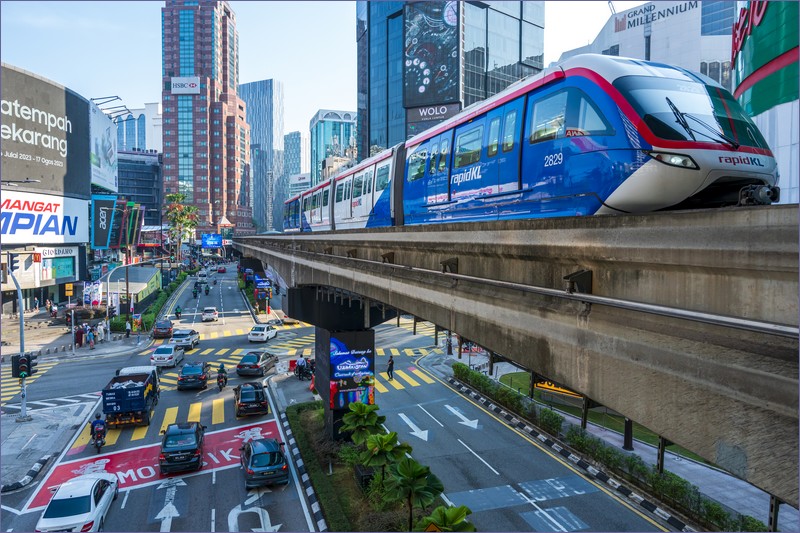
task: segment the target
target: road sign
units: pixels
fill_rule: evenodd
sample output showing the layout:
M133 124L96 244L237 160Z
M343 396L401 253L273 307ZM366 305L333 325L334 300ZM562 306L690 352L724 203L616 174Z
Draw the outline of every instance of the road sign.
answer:
M65 295L68 296L73 296L73 285L72 283L68 283L66 284L65 285Z

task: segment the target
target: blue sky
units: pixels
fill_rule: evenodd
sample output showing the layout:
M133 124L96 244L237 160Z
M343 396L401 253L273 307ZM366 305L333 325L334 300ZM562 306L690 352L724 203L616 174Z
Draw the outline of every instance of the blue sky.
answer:
M43 2L3 0L0 4L0 59L66 86L87 98L119 96L129 108L143 107L144 103L161 101L161 10L164 2L152 1ZM229 2L236 13L240 45L240 79L242 83L272 78L283 81L285 96L284 131L308 131L309 120L319 109L356 110L356 77L355 2L235 1ZM545 9L545 64L557 60L561 52L590 43L611 15L607 1L599 0L587 2L547 2ZM618 12L645 2L613 2Z

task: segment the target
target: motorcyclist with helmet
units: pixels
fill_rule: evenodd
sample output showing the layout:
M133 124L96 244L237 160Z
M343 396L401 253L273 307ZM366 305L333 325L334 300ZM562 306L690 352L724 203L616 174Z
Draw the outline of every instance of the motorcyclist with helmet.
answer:
M226 386L228 380L227 371L224 365L225 364L221 362L218 369L218 382L221 378L223 381L223 386Z
M90 422L91 430L91 434L92 444L94 444L95 437L97 434L97 430L102 431L103 437L105 433L105 421L101 418L101 414L97 413L94 420Z
M177 319L180 319L181 317L182 310L180 306L181 305L178 305L175 310L175 314Z

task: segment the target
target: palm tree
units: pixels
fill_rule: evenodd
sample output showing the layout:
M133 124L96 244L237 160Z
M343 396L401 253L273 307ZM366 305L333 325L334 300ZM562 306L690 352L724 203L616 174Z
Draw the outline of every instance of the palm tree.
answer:
M180 259L180 252L184 236L194 231L198 225L197 207L184 205L186 195L182 193L167 194L165 198L168 203L165 210L166 217L170 225L169 235L177 244L177 255Z
M397 432L393 432L386 434L374 434L367 437L366 442L366 449L361 455L360 459L365 466L374 467L381 466L381 482L383 485L385 478L385 470L387 465L395 463L406 455L411 453L412 447L406 443L398 443Z
M341 431L352 433L351 439L356 445L360 446L365 443L368 436L378 433L382 431L382 424L386 421L386 416L378 415L376 411L380 408L376 405L367 405L361 402L354 402L349 404L350 412L345 414L342 418L343 424L341 427Z
M467 506L451 507L440 506L433 510L432 514L422 519L415 527L415 531L425 531L430 525L434 525L439 531L448 532L476 532L476 526L466 520L466 516L472 513Z
M422 465L411 458L405 458L396 464L393 474L388 481L386 487L388 497L398 501L403 500L408 504L409 514L408 532L413 529L413 507L423 508L431 504L444 490L443 484L438 477L431 473L430 468Z

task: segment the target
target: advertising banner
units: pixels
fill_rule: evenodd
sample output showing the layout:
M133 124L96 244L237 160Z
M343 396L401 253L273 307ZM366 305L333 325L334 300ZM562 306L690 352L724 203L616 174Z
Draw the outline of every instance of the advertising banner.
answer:
M212 234L202 234L202 249L217 249L222 247L222 238L221 234L214 233Z
M330 381L329 386L329 401L331 410L347 410L349 404L355 402L361 402L367 405L374 405L375 399L374 329L362 331L350 331L330 332L330 343L329 368Z
M459 49L459 24L458 1L435 1L406 3L404 9L404 23L405 61L403 71L404 93L404 107L408 108L456 102L460 100Z
M97 306L101 304L103 297L102 283L99 280L94 282L84 282L83 293L83 300L84 306Z
M115 213L116 197L108 195L92 195L92 232L91 245L94 250L108 249Z
M200 94L200 77L171 77L171 94Z
M117 127L108 116L104 114L96 104L90 101L89 106L91 115L90 124L91 150L90 154L91 168L91 183L113 192L118 192Z
M88 199L90 194L89 169L89 137L85 134L89 129L89 109L87 100L62 86L40 77L8 65L2 65L2 80L0 84L2 91L0 135L2 142L0 170L4 180L17 181L29 180L33 183L19 183L19 191L37 191L48 194L78 196Z
M112 217L109 241L109 248L115 249L125 245L126 244L124 236L125 235L124 228L127 221L127 217L125 211L125 202L121 200L117 200L116 207L116 216Z
M0 194L0 233L3 244L47 244L84 243L89 241L88 201L66 197L14 191L4 188Z

